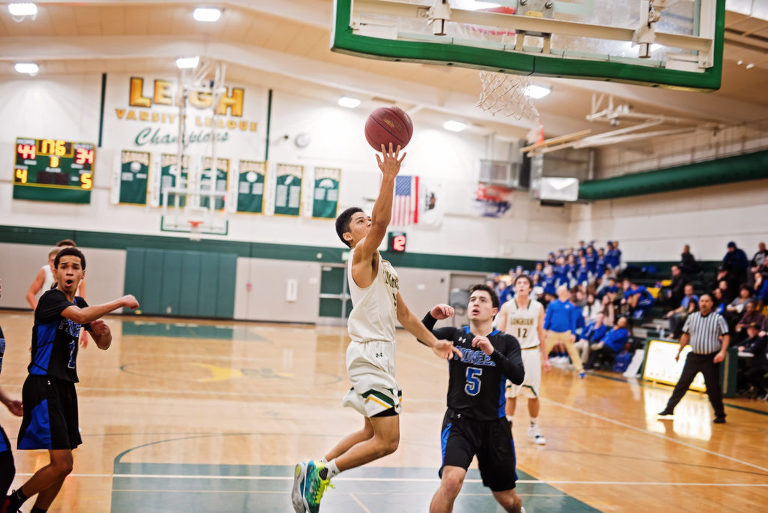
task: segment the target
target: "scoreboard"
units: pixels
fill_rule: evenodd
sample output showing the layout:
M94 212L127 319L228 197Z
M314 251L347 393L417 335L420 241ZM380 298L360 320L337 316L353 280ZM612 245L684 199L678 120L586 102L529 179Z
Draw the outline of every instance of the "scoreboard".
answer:
M91 190L93 186L93 173L95 154L95 145L88 143L82 143L51 139L16 138L13 178L13 198L18 199L76 203L89 203Z

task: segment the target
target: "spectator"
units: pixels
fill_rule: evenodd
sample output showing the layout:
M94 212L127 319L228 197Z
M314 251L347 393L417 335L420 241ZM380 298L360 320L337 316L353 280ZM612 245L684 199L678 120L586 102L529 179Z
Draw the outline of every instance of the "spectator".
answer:
M687 276L683 274L681 267L677 265L673 265L671 268L671 282L670 286L663 289L661 295L667 305L672 308L676 308L680 306L684 296L686 295L685 288L689 280Z
M754 295L757 302L757 309L761 310L764 305L768 302L768 278L764 275L760 273L756 272L754 275Z
M514 297L515 293L513 284L511 283L514 282L514 273L512 273L508 283L507 279L503 279L502 282L503 286L500 293L498 293L499 301L500 305L502 305Z
M684 290L685 294L681 302L679 307L668 312L666 316L669 320L670 330L673 334L674 338L678 338L682 327L685 321L690 314L696 311L696 307L699 299L694 293L694 288L692 284L686 284Z
M717 288L711 293L713 304L712 311L717 314L722 316L725 311L725 303L723 291L725 289Z
M615 359L616 354L623 350L629 340L628 322L626 317L620 317L617 321L613 329L605 334L599 342L590 345L590 355L586 368L589 369L593 368L596 362L600 360L611 362Z
M768 340L763 332L756 335L757 339L750 348L753 355L754 355L747 369L744 373L743 381L745 386L754 388L755 394L759 397L768 398L766 394L766 379L765 377L768 373ZM757 332L757 327L751 327L747 329L751 332Z
M746 327L747 338L739 344L738 349L740 356L738 362L737 385L737 390L746 390L750 383L754 381L753 377L748 375L749 371L756 365L760 367L761 356L765 354L767 338L759 334L761 328L758 324L753 322ZM743 352L753 357L747 358L742 357Z
M680 268L684 275L690 278L696 274L700 271L700 267L694 256L690 251L690 246L687 244L685 244L681 256Z
M573 345L580 353L581 361L588 361L590 346L590 344L599 342L608 331L608 327L604 323L604 316L602 313L598 313L593 320L588 323L583 330L578 341Z
M593 247L591 245L586 247L585 254L585 258L588 269L590 273L594 276L599 276L597 273L597 263L598 257Z
M760 269L765 267L768 255L768 251L764 242L760 242L758 245L758 250L751 259L748 280L748 284L752 285L753 276L755 272L759 272Z
M729 304L738 294L739 283L736 282L734 275L725 269L721 269L718 273L714 285L715 288L720 288L722 295L722 301Z
M554 252L549 252L548 256L547 261L546 260L547 265L554 267L556 264L556 257Z
M766 330L766 321L763 315L755 309L755 303L752 301L746 301L744 309L744 313L736 325L735 330L735 334L736 342L740 342L746 338L745 328L749 325L753 323L757 324L761 331Z
M607 265L604 248L599 248L598 250L596 264L596 276L603 276L607 268Z
M595 294L589 292L584 303L582 307L582 314L586 322L589 322L595 319L598 314L600 313L601 307L600 303L596 301Z
M590 281L590 274L586 258L583 257L580 259L580 263L576 270L575 275L576 285L585 289L588 285Z
M543 293L552 297L556 296L557 284L556 286L557 279L554 273L554 269L551 265L544 268L544 273L541 284L543 288Z
M607 250L605 254L606 265L613 270L617 271L620 267L620 258L621 252L617 249L618 241L615 243L611 241L606 241Z
M578 353L574 347L576 324L576 315L578 310L569 300L569 289L562 284L557 290L558 299L550 303L547 308L544 323L544 327L546 331L546 353L548 354L554 347L564 345L580 378L585 378L583 366Z
M538 261L535 265L535 269L530 274L533 279L535 279L538 275L539 279L542 276L543 272L543 263Z
M724 268L733 276L735 281L739 284L744 283L746 279L747 270L749 263L748 259L745 253L742 249L738 248L735 242L732 241L727 244L727 252L722 261Z
M655 301L653 297L645 286L640 286L636 285L629 280L625 278L623 282L624 293L622 303L628 305L631 316L636 319L642 319L647 311L654 305Z
M729 322L729 328L734 325L741 316L745 308L746 303L751 300L751 289L745 285L740 288L739 297L737 297L726 306L725 313L726 320Z

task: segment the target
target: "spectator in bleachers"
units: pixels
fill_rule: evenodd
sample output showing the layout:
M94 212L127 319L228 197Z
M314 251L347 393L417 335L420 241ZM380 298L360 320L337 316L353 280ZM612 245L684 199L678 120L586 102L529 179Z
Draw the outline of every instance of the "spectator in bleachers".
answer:
M626 317L620 317L616 322L614 328L606 333L599 342L590 345L590 354L586 369L592 369L596 363L601 360L610 363L614 360L616 355L624 349L629 340L628 322Z
M608 327L604 322L604 316L602 313L598 313L593 320L589 321L582 331L578 341L573 345L580 353L581 361L588 361L590 348L590 345L594 343L598 343L608 331Z
M729 328L733 328L744 311L746 303L751 300L751 290L748 286L744 285L739 289L739 295L728 304L725 309L725 317L729 324Z
M585 254L585 259L587 266L589 272L594 276L600 276L597 272L597 262L598 258L592 245L586 247Z
M588 267L587 261L585 257L581 257L579 265L576 270L575 277L576 285L586 291L587 286L589 285L591 276Z
M605 252L604 248L599 248L597 253L596 268L596 276L603 276L607 268L607 264L605 256Z
M502 305L514 297L515 293L513 284L515 275L512 273L509 279L505 278L501 281L504 285L501 289L501 293L498 293L499 300L499 304Z
M699 299L697 295L694 294L694 288L692 284L686 284L684 291L684 296L681 301L680 306L668 312L666 316L669 320L670 330L674 338L679 338L685 319L692 313L696 311Z
M746 327L747 338L738 344L739 358L738 362L737 385L737 390L742 391L747 389L751 381L747 375L749 371L755 363L760 361L760 356L766 352L766 343L768 339L760 334L760 326L753 322ZM751 359L746 355L752 355Z
M729 275L732 275L737 286L746 282L747 269L749 264L749 261L745 253L742 249L738 248L735 242L732 241L727 244L727 252L722 261L724 268L728 271Z
M585 300L584 295L580 289L574 287L570 292L570 301L576 308L575 316L576 320L576 333L580 333L585 326L586 322L582 312L582 308Z
M711 293L713 304L712 311L720 315L724 315L726 303L724 297L723 288L715 288Z
M556 264L553 268L555 279L555 284L556 288L562 285L569 285L568 269L566 266L566 262L564 257L560 256L556 259Z
M653 297L645 286L639 286L633 283L626 277L623 282L623 287L624 291L623 295L622 304L628 305L630 315L635 319L642 319L647 311L654 305L655 301Z
M557 282L557 278L554 273L554 268L551 266L547 266L544 270L544 274L542 280L542 285L544 294L551 296L552 299L556 296ZM551 299L547 300L551 302Z
M758 251L754 255L750 261L750 267L747 282L749 285L753 285L754 275L755 272L759 272L760 269L765 267L766 262L768 259L768 249L766 249L766 245L763 241L758 244Z
M685 244L681 256L680 268L684 275L690 278L696 274L700 271L700 267L694 256L690 251L690 246L687 244Z
M586 322L594 320L601 310L601 305L596 299L594 293L588 291L586 298L582 307L582 314Z
M554 252L549 252L548 257L546 261L547 265L554 267L556 264L556 257Z
M757 272L754 275L754 282L755 282L753 287L755 300L757 301L757 307L760 311L764 305L768 304L768 277L764 274Z
M722 301L729 304L738 294L739 283L737 283L733 274L728 271L723 269L724 270L719 271L714 286L722 292Z
M615 244L613 241L607 241L606 243L607 249L605 253L606 266L616 271L620 268L620 257L621 253L617 248L618 244L617 240Z
M735 338L737 343L746 338L746 333L745 328L754 322L759 327L760 331L766 331L766 320L760 311L756 310L754 301L750 301L746 302L744 308L744 312L735 327Z
M671 282L669 286L662 289L661 294L661 298L668 307L675 308L679 307L685 295L685 287L689 280L689 278L682 272L681 267L677 265L673 265L671 268Z
M546 352L548 353L556 346L564 346L569 355L576 370L581 378L585 377L583 366L578 353L573 345L576 339L577 308L569 301L570 293L566 285L561 285L557 290L558 299L548 305L545 316L544 325L546 332Z

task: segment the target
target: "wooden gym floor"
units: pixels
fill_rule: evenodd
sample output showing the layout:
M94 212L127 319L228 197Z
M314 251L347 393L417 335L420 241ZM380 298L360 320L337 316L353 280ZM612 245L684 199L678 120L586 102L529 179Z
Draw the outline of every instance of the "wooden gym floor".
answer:
M341 437L362 424L360 416L339 404L348 386L344 369L345 328L119 317L108 317L115 339L106 353L92 346L80 351L78 388L83 445L75 452L75 467L50 512L104 513L143 512L290 512L292 465L300 459L318 458ZM675 421L657 421L654 414L662 409L671 390L642 383L630 383L611 374L591 374L583 381L563 369L555 369L543 378L541 428L549 443L541 448L526 440L527 410L521 400L515 427L520 492L528 512L663 512L759 511L768 501L768 403L727 398L727 425L714 425L707 397L690 392L678 407ZM440 452L439 438L447 380L447 366L402 330L398 334L397 374L404 391L400 450L374 464L338 476L323 502L322 511L344 513L425 512L436 487ZM30 312L0 312L7 348L0 384L9 395L19 398L26 371L32 321ZM501 511L472 470L454 510L458 513ZM46 452L15 451L18 485L48 460ZM14 444L20 421L2 408L0 421Z

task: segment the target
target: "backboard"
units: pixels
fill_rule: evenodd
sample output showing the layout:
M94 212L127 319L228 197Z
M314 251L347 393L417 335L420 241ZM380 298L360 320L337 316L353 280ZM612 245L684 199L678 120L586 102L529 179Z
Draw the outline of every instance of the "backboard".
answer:
M725 7L725 0L502 0L488 1L466 0L335 0L334 29L332 35L331 50L376 59L462 66L488 71L526 75L577 78L626 82L644 85L701 90L714 90L720 88L722 61Z

